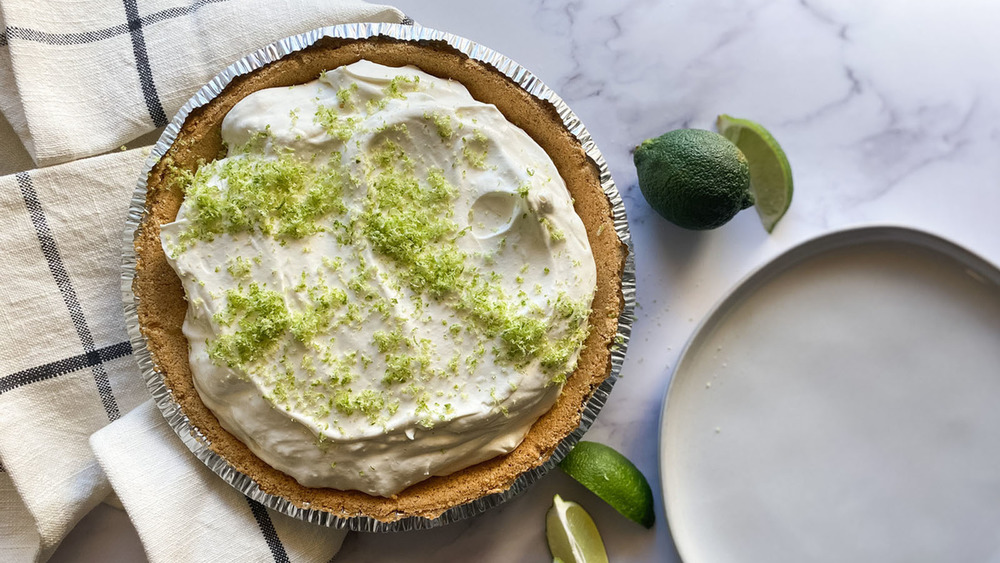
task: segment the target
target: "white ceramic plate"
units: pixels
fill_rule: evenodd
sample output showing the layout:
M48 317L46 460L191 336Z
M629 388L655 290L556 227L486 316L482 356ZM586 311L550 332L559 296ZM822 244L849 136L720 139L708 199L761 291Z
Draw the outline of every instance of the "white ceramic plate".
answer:
M1000 270L970 253L933 235L901 228L877 227L840 232L813 240L787 252L747 278L712 311L689 342L673 375L661 418L660 467L669 524L680 554L687 563L766 562L1000 562Z

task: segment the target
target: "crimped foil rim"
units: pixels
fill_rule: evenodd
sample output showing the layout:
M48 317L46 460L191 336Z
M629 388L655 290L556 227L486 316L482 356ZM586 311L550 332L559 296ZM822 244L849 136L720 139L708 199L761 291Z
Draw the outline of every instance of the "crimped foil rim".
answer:
M298 519L334 528L368 532L406 531L432 528L477 515L510 499L526 489L563 459L595 421L621 371L634 317L635 297L635 275L634 252L623 201L610 173L607 163L583 124L561 98L524 67L497 52L462 37L416 25L377 23L356 23L321 28L283 39L262 48L233 63L198 91L178 112L162 134L147 158L132 197L124 231L121 288L125 316L134 356L155 402L170 426L196 457L238 491L272 509ZM240 472L209 448L208 441L183 413L156 367L139 328L137 309L138 301L131 288L136 271L134 238L145 211L148 174L172 144L189 114L213 99L234 79L314 44L322 38L365 39L379 36L413 42L444 42L473 59L494 67L534 97L549 103L556 109L565 127L582 145L586 153L598 168L602 187L611 205L616 234L628 251L622 275L623 308L612 348L610 373L584 405L579 426L561 441L545 463L518 476L510 488L449 509L435 519L413 516L390 522L383 522L366 516L340 517L325 511L299 507L282 497L266 493L248 476Z

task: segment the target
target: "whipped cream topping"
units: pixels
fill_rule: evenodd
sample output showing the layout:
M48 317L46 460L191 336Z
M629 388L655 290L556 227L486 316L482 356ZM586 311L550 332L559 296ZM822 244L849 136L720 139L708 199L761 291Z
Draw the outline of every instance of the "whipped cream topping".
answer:
M195 387L222 425L263 460L309 487L329 487L389 496L432 475L445 475L515 449L531 426L554 403L580 352L596 284L596 269L586 233L564 183L546 152L493 106L476 101L460 83L431 76L413 67L391 68L360 60L303 85L257 91L235 105L221 124L229 155L185 175L185 200L174 222L161 226L161 242L186 291L189 306L184 324Z

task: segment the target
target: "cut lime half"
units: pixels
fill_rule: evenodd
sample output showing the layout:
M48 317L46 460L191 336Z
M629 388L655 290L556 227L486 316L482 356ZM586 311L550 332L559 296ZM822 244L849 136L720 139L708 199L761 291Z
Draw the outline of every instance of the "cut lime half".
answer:
M724 114L717 117L717 126L718 132L735 144L746 157L749 163L751 188L755 201L755 206L764 227L768 233L772 232L776 224L783 216L791 203L793 192L793 183L791 169L785 153L771 134L761 125L753 121L735 118Z

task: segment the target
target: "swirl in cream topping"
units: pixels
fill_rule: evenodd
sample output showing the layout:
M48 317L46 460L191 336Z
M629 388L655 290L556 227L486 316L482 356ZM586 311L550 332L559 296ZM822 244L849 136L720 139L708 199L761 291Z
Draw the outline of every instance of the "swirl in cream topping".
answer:
M257 91L236 104L222 122L222 135L230 153L185 176L185 199L175 221L161 227L161 241L171 264L183 282L189 304L184 324L195 387L222 425L263 460L309 487L329 487L389 496L432 475L445 475L515 449L536 419L552 406L583 345L597 274L584 226L551 159L527 134L507 121L494 106L477 102L460 83L431 76L412 67L392 68L361 61L326 73L308 84Z

